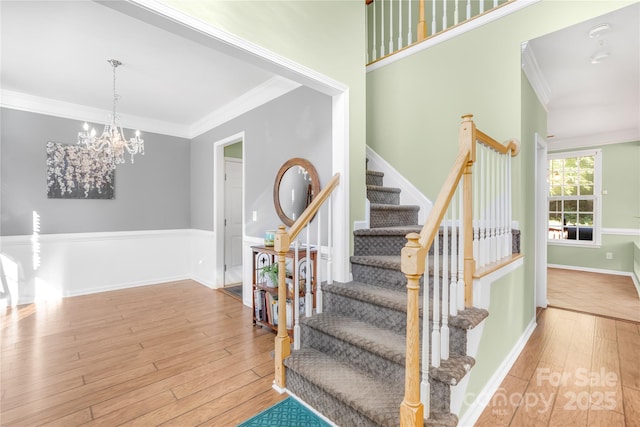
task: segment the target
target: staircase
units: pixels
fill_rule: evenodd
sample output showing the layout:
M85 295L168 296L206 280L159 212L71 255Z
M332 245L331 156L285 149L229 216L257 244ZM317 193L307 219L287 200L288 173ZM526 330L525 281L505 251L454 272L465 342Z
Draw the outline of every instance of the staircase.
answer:
M285 361L287 389L342 427L361 426L398 426L400 404L404 395L405 369L406 299L406 277L400 270L400 253L407 240L403 237L408 233L421 231L417 223L419 206L403 206L399 204L400 189L383 187L383 173L367 170L367 196L370 201L370 228L354 231L354 255L351 259L353 282L323 285L324 313L301 319L302 335L302 349L293 351ZM457 425L457 417L450 413L450 386L458 383L476 362L466 354L466 332L480 323L489 314L486 310L470 308L459 312L457 316L449 318L450 336L450 357L437 368L430 368L431 400L430 416L424 425L453 426ZM433 266L429 265L429 286L433 287L432 278Z

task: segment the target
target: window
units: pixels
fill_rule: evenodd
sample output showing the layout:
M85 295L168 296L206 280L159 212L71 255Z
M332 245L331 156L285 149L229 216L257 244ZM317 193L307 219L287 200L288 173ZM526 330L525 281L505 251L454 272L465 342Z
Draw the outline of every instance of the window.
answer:
M601 150L590 151L570 152L549 155L549 191L548 195L549 205L548 216L549 224L548 241L552 243L585 245L600 245L601 181Z

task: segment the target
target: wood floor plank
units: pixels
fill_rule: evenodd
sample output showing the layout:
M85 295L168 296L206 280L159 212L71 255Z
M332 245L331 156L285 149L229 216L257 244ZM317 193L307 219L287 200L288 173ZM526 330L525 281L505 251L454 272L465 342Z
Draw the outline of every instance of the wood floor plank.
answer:
M475 426L480 427L506 426L510 425L518 406L522 403L522 399L529 381L509 374L503 381L498 390L491 399L476 423Z
M280 394L271 389L252 398L223 413L218 415L203 423L198 427L235 426L248 419L247 413L259 413L265 410L271 406L285 399L288 395L284 394Z
M624 412L626 427L640 427L640 390L636 390L628 387L623 387L624 405Z

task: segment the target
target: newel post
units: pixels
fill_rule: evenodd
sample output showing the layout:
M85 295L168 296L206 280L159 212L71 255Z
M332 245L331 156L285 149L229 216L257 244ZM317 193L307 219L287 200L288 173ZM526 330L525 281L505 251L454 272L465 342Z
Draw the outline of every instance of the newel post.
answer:
M424 407L420 399L420 391L419 314L419 280L425 271L425 255L419 242L420 235L416 233L411 233L406 236L408 241L401 253L401 271L407 276L407 325L405 379L405 393L400 409L400 426L409 427L423 426ZM428 316L428 312L423 315Z
M275 347L274 351L275 369L274 388L278 389L280 392L284 392L286 385L285 371L283 362L290 354L290 340L286 326L286 300L287 286L285 282L286 274L286 263L285 256L290 247L290 236L285 230L285 225L280 225L274 240L274 248L277 253L278 271L278 326L277 335L275 338Z
M473 165L476 159L476 127L473 121L473 115L468 114L463 116L459 131L459 139L460 149L467 149L469 153L469 159L465 168L463 176L463 220L464 224L463 228L464 234L464 272L465 294L465 307L473 307L473 275L475 272L475 261L473 253L473 193L472 170Z

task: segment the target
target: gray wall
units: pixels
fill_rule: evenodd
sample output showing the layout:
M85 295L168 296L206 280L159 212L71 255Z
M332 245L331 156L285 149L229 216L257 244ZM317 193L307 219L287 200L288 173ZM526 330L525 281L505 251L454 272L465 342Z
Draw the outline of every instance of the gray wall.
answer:
M0 112L1 128L0 132L1 192L1 215L0 236L32 234L32 212L36 211L40 216L42 234L59 233L145 230L190 228L190 204L189 141L185 139L144 132L145 156L137 155L134 164L119 165L115 173L115 200L48 199L46 180L46 141L75 144L78 132L83 124L79 121L3 108ZM131 131L124 129L128 136Z
M191 228L213 231L213 143L242 131L245 132L244 149L245 175L245 204L246 232L248 236L262 237L265 230L276 229L281 222L276 213L273 202L273 185L278 169L288 158L301 157L310 160L318 171L321 187L330 179L332 158L331 141L331 98L306 87L301 87L203 134L192 141L191 148ZM252 221L252 211L258 211L258 221Z

